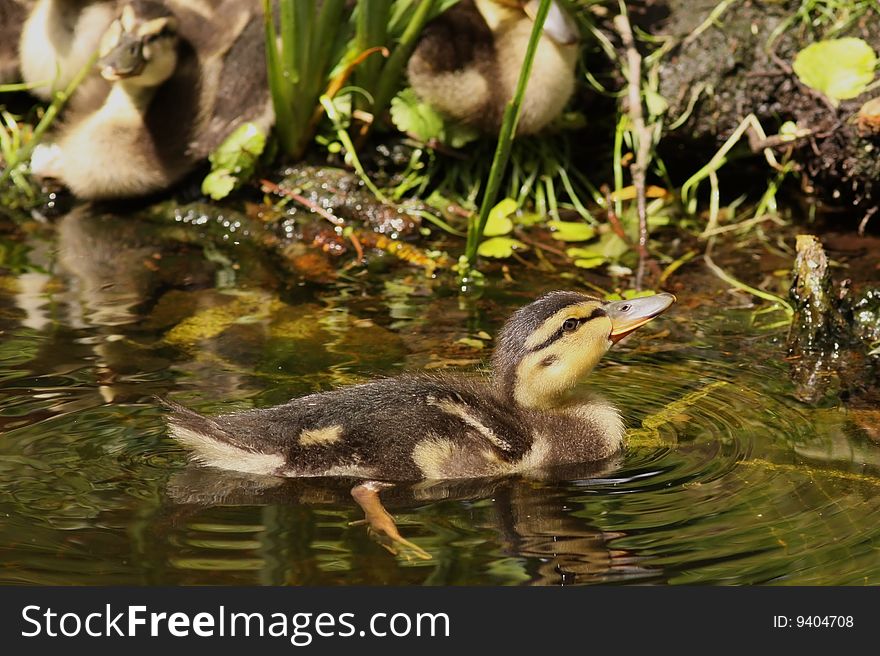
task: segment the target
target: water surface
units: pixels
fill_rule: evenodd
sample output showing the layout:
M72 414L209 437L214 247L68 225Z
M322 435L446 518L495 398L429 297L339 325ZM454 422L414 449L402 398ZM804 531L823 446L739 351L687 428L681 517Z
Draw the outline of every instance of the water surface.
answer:
M784 328L769 328L749 310L681 295L674 311L628 338L608 355L588 383L620 406L631 432L627 450L612 462L567 471L561 480L506 479L397 489L385 495L404 535L433 555L429 562L390 554L355 523L363 516L347 494L351 481L253 479L188 465L185 453L168 436L153 396L167 396L208 413L270 405L298 395L406 370L472 368L488 356L493 335L508 312L561 282L524 274L478 299L464 301L411 268L374 276L348 272L330 287L284 286L260 268L168 241L133 221L78 214L63 219L55 236L0 241L0 584L310 584L333 585L687 583L880 584L880 450L851 414L836 407L811 408L796 402L783 356Z

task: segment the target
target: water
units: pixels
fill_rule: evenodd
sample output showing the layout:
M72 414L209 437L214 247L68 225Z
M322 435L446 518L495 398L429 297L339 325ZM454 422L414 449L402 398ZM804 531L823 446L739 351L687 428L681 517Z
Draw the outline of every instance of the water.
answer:
M567 470L561 480L510 479L400 488L383 495L403 534L433 555L430 561L391 555L355 522L363 516L348 494L351 481L253 479L188 465L185 453L168 438L154 396L168 396L209 413L269 405L300 394L406 370L472 366L487 355L491 344L481 332L494 334L507 312L561 282L527 275L482 298L465 302L436 288L415 269L397 269L381 276L349 273L327 287L283 286L261 266L179 245L137 222L75 215L61 223L58 238L35 235L24 243L0 236L0 490L0 584L414 584L560 585L609 583L816 584L880 584L880 447L869 439L864 418L833 407L811 408L796 402L782 353L783 329L760 327L750 310L727 308L686 292L670 313L615 347L589 381L620 406L631 430L627 451L610 463Z

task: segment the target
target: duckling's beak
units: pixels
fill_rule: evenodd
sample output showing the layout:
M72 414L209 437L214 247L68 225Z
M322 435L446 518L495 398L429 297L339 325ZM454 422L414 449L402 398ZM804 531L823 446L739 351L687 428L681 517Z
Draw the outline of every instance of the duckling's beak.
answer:
M114 81L139 75L143 70L146 63L143 54L143 45L141 39L133 35L124 35L116 46L105 55L99 59L98 64L102 77L109 81Z
M612 323L612 330L608 339L615 343L669 308L677 300L674 295L667 293L661 293L655 295L608 303L603 307Z
M551 6L543 27L544 33L560 45L571 45L577 43L580 39L579 29L572 17L554 1ZM533 20L536 16L541 0L529 0L523 8L526 14Z

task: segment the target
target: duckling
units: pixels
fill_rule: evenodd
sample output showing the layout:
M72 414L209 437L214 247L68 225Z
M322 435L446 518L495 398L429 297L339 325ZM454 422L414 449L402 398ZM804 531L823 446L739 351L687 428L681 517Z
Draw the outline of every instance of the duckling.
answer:
M20 66L17 42L27 15L27 8L22 0L0 0L0 85L15 83L20 81Z
M117 9L116 0L37 0L31 8L18 41L22 81L34 85L30 92L44 100L50 100L54 92L67 87L81 68L86 65L96 49L103 34L113 20Z
M514 95L533 24L532 17L539 0L462 0L427 25L408 64L408 81L420 98L449 117L491 133L497 132L502 120L505 107ZM557 3L553 2L537 49L531 74L524 98L517 132L522 135L538 132L559 116L573 93L575 85L574 71L578 54L579 31L571 18Z
M135 0L125 5L102 38L99 65L101 77L87 81L73 99L70 113L52 145L36 154L31 167L37 176L56 178L80 198L94 200L137 197L161 191L175 185L244 121L255 120L266 130L272 117L267 83L262 93L260 80L265 80L265 64L254 54L253 41L261 42L262 34L255 34L255 14L237 11L254 3L218 3L233 7L235 20L223 22L218 14L197 30L200 14L180 8L174 13L167 4L148 0ZM227 103L230 87L235 84L247 94ZM229 63L228 59L243 52L256 61ZM220 21L213 32L216 43L209 43L208 34L214 21Z
M107 93L99 80L89 80L73 99L70 116L62 127L48 156L35 157L31 166L36 176L56 178L82 199L102 199L145 195L176 183L191 169L193 163L187 152L187 146L202 117L191 113L198 107L199 81L198 63L189 44L179 38L176 19L163 4L146 0L137 0L123 7L120 17L112 23L102 39L99 66L102 78L111 84ZM95 109L89 105L100 99L100 103Z
M622 447L624 428L615 407L591 397L576 387L614 343L667 309L676 298L666 293L626 301L606 302L576 292L555 291L516 311L502 328L492 360L491 380L459 376L403 375L294 399L282 405L208 418L177 404L166 402L173 411L168 418L170 432L204 464L247 473L292 477L337 476L397 481L488 477L608 458Z

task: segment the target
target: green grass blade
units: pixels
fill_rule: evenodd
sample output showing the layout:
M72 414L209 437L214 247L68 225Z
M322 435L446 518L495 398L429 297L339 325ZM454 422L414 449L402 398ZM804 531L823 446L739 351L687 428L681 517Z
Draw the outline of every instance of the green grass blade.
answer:
M541 0L533 25L525 57L518 80L515 94L505 109L496 149L477 221L470 224L465 257L469 265L473 266L476 262L477 252L491 209L494 205L509 158L521 110L522 102L531 71L537 47L543 31L543 26L551 5L551 0Z

